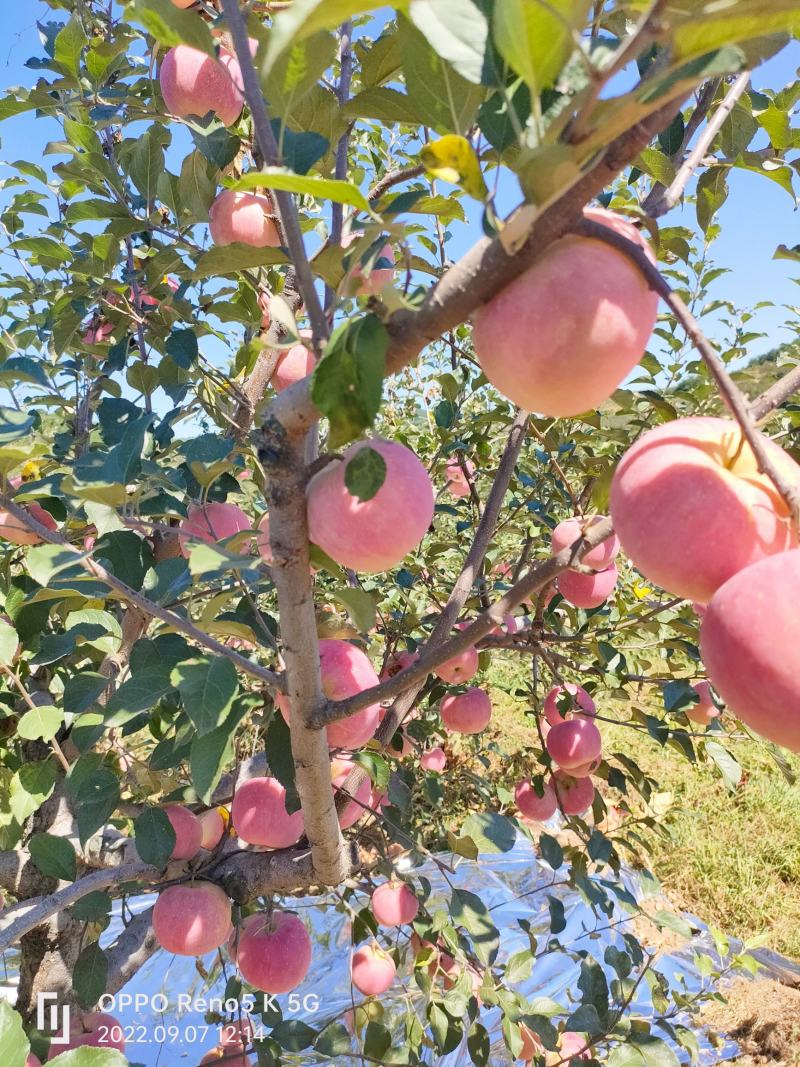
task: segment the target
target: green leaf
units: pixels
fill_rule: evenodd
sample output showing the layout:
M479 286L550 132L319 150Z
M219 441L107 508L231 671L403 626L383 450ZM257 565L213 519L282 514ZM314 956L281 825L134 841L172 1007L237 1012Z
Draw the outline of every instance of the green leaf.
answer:
M23 1028L21 1018L5 1000L0 1000L0 1062L7 1067L25 1067L26 1060L30 1049L30 1044Z
M493 17L494 40L500 53L509 65L529 86L535 95L552 86L558 74L574 48L573 32L583 28L590 6L588 0L550 0L546 4L540 0L496 0Z
M333 598L345 607L354 625L361 632L368 633L375 624L377 613L377 597L375 593L357 588L339 587L330 591Z
M352 1042L350 1034L345 1025L338 1023L331 1023L319 1035L314 1045L315 1051L326 1057L343 1056L352 1050Z
M603 969L597 961L590 957L582 961L580 973L577 984L582 996L582 1005L594 1007L602 1025L605 1025L609 1011L609 991L607 981Z
M558 841L550 835L543 833L539 839L539 847L542 857L549 866L554 870L558 870L562 865L564 861L563 850Z
M267 75L278 58L293 41L305 39L321 30L328 30L339 26L354 14L367 12L383 6L382 0L297 0L289 10L282 12L274 19L270 33L268 46L262 63L262 75Z
M192 276L193 280L198 280L219 275L234 274L257 267L279 265L287 262L286 253L279 248L269 247L257 248L240 242L212 248L198 257Z
M463 823L460 831L462 835L470 837L482 853L502 853L510 851L514 846L516 839L516 828L512 821L495 813L484 812L470 814Z
M666 154L654 148L646 148L640 154L636 161L637 167L646 173L664 186L669 186L674 179L676 174L675 166Z
M27 435L30 431L34 422L34 417L21 411L0 406L0 445L4 445Z
M171 683L179 689L186 713L194 724L200 736L210 733L222 724L238 689L236 669L231 661L222 656L213 657L203 656L178 664L171 673Z
M78 77L82 53L88 42L80 16L75 12L56 36L54 50L54 58L57 63L76 78Z
M159 44L169 47L186 44L216 58L216 52L213 39L205 22L193 11L179 9L169 0L136 0L126 9L126 17L143 25Z
M316 175L301 175L279 167L268 167L260 171L251 171L236 180L229 183L230 188L241 190L260 188L274 189L312 196L318 200L327 200L351 206L371 214L371 208L365 196L357 186L345 181L324 178Z
M477 111L486 94L485 89L466 80L447 62L441 58L415 26L402 16L400 22L400 35L406 88L413 107L422 123L444 133L466 134L473 125Z
M29 843L29 848L33 862L40 871L47 876L61 880L74 881L77 876L77 866L75 849L69 840L45 833L37 833L32 836Z
M169 667L160 665L152 669L137 671L113 692L105 707L105 718L107 725L122 725L140 712L150 711L159 700L174 688L171 680Z
M159 868L166 867L176 843L176 834L168 817L161 808L147 807L135 821L134 825L136 849L142 861Z
M705 750L707 754L715 763L727 788L731 791L735 790L741 781L743 772L739 763L722 745L715 741L710 740L705 743Z
M715 215L727 198L728 192L727 170L722 167L711 167L701 175L697 182L696 197L696 210L698 223L705 234Z
M129 1067L129 1061L117 1050L86 1047L73 1050L58 1056L53 1060L49 1062L49 1067Z
M78 557L75 551L62 545L48 544L42 544L31 549L28 554L26 562L26 569L30 576L41 586L47 587L54 576L68 567L74 567Z
M311 389L313 402L330 421L330 448L339 448L371 426L380 407L385 369L385 357L389 339L386 329L377 316L369 314L360 318L343 323L333 333L326 347L325 354L313 372Z
M234 135L223 125L217 123L207 129L202 129L195 125L189 127L192 138L198 150L207 161L219 170L224 168L236 158L241 145L240 139Z
M119 579L137 591L141 589L146 573L154 564L153 552L148 542L142 537L130 530L121 530L102 535L95 543L93 554L96 559L103 560L109 570Z
M360 92L348 102L342 110L344 115L349 118L359 118L374 119L386 123L420 124L420 120L408 95L397 90L384 87L371 87Z
M80 1005L85 1008L93 1007L105 991L108 974L108 960L98 943L94 942L84 948L77 960L72 971L74 992Z
M66 779L74 802L73 806L78 824L80 842L83 846L91 835L107 823L120 801L120 789L118 777L108 768L98 767L81 776L73 789L70 778Z
M4 619L0 619L0 664L7 666L12 664L19 645L19 639L16 631L12 625Z
M409 17L439 56L450 63L459 74L472 83L479 84L484 80L484 67L488 41L489 29L486 17L475 0L411 0L409 7Z
M191 776L196 792L205 803L210 803L212 793L220 778L225 767L233 757L233 741L236 722L229 721L209 733L195 738L191 744L190 761Z
M22 823L46 801L52 792L58 775L55 764L51 759L41 762L24 764L11 779L9 808L11 813L18 822Z
M70 909L70 914L76 919L83 922L100 922L107 918L110 914L113 902L108 893L100 891L94 891L77 901Z
M463 927L470 936L476 954L481 961L488 966L493 965L499 946L499 932L491 920L489 911L485 903L476 895L465 890L455 889L452 894L449 909L453 921Z
M737 0L736 4L705 4L705 10L692 11L683 23L676 28L673 37L674 60L682 61L706 54L723 46L761 38L771 34L782 33L797 34L800 30L800 14L795 0Z
M344 479L345 485L349 493L363 502L372 499L383 485L386 475L386 464L381 454L370 446L366 446L358 449L345 465Z
M63 714L61 710L53 706L40 706L31 709L22 716L17 727L17 735L27 740L38 740L48 741L55 737L63 721Z
M88 711L96 705L101 695L105 692L109 685L109 679L103 675L89 671L83 671L73 675L66 681L63 697L63 704L64 710L67 714L78 715Z

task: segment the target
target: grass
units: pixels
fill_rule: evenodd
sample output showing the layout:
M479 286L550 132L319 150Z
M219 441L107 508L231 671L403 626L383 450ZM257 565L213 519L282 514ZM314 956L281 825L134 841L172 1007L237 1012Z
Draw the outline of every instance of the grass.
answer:
M623 751L659 782L669 805L667 819L672 839L655 842L651 866L676 906L729 934L748 939L762 935L769 948L800 960L800 785L789 784L762 745L747 741L726 744L745 771L736 793L728 792L712 768L691 764L671 749L663 749L647 736L634 730L603 724L606 752ZM521 707L515 707L512 700L495 690L495 730L507 751L523 751L530 738ZM800 776L800 760L793 760L793 770Z

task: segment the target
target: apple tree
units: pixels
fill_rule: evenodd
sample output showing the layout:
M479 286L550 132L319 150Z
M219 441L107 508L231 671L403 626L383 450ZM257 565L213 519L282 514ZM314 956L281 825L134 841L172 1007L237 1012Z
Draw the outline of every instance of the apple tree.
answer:
M558 898L550 897L550 931L508 960L486 903L459 888L435 907L419 867L510 850L521 835L606 926L615 908L640 911L619 877L624 863L645 864L658 786L627 754L602 745L607 720L647 734L670 758L712 762L732 787L739 773L726 734L752 731L766 744L800 751L799 584L798 368L780 352L768 390L752 397L736 372L758 338L750 312L733 305L712 256L732 172L747 169L795 194L799 85L754 90L750 74L800 30L797 4L788 0L596 0L406 0L390 7L351 0L43 0L33 84L3 93L0 120L27 121L42 158L8 163L2 185L0 491L0 883L6 895L0 942L19 951L19 999L0 1019L14 1067L46 1058L48 1039L34 1028L40 993L72 1009L71 1048L109 1047L102 1064L124 1063L125 1035L97 1002L125 987L156 951L203 957L212 980L228 967L234 986L281 996L300 987L318 951L292 898L312 894L351 918L353 995L367 1008L312 1026L266 1011L257 1041L241 1018L209 1062L276 1064L305 1048L332 1062L418 1064L460 1048L477 1066L490 1062L489 1013L499 1011L509 1061L671 1065L696 1048L684 1014L699 1002L672 986L634 932L603 961L562 941ZM517 988L544 956L575 968L580 1000L532 1003ZM506 745L496 706L511 697L525 704L525 751ZM378 998L399 982L409 991L404 1015L383 1015ZM98 943L115 907L125 924L114 944ZM131 916L123 902L133 894L153 894L152 906ZM644 984L654 1005L646 1019L632 1005Z

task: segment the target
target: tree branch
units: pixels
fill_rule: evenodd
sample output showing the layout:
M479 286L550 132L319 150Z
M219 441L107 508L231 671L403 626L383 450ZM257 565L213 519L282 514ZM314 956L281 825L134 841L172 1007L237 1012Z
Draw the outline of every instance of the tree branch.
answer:
M651 218L659 218L675 207L682 197L691 178L704 159L709 148L738 101L747 88L751 77L750 72L744 72L737 77L723 100L706 126L695 145L678 171L672 183L650 202L650 196L645 202L644 209Z
M598 195L648 145L650 141L674 116L679 106L678 102L672 101L611 143L598 159L557 201L534 216L532 205L525 205L520 212L531 212L532 219L519 249L512 255L506 250L505 237L483 238L438 280L417 311L403 309L393 313L387 323L390 340L386 361L387 374L395 373L412 362L422 349L446 332L465 322L480 304L492 298L535 261L545 248L574 228L586 203ZM268 415L292 435L303 434L319 417L310 397L310 379L306 378L287 389L271 402Z
M209 650L229 659L243 672L279 691L283 685L280 675L253 662L201 631L186 619L149 600L117 578L84 552L72 545L61 536L38 522L31 514L1 493L0 502L5 509L44 541L62 548L73 555L75 563L88 573L108 586L127 602L147 616L155 618Z
M583 219L575 232L607 242L629 257L642 272L651 288L663 299L682 326L712 375L726 404L737 422L757 461L759 470L767 475L786 504L796 529L800 530L800 485L791 483L777 467L768 453L764 436L759 432L750 414L747 399L732 379L716 351L704 334L699 324L678 294L674 292L668 282L639 245L614 232L608 227Z
M800 391L800 364L788 372L762 394L751 402L748 410L750 418L756 422L760 422L775 409L779 407L796 392Z
M235 852L222 859L218 865L203 875L221 886L237 904L245 905L260 897L272 894L289 894L307 890L328 883L320 878L311 849L286 849L266 852ZM345 843L342 849L341 882L350 877L359 867L358 849L355 843Z
M241 71L245 99L251 113L255 138L265 163L270 166L280 166L282 161L251 55L246 25L237 0L222 0L223 9ZM314 345L318 357L321 356L323 343L329 336L328 324L316 290L300 227L299 218L293 195L282 190L273 190L271 195L274 199L276 210L312 329Z
M405 181L414 179L425 173L424 165L416 165L407 168L391 171L386 174L368 191L367 198L371 204L376 202L392 187Z
M311 711L323 702L306 510L305 439L288 438L278 423L268 422L260 433L258 444L259 457L268 476L270 539L274 559L272 574L277 593L283 653L286 667L285 680L291 719L291 744L296 772L296 783L302 806L305 832L311 845L314 868L318 882L337 886L346 876L348 865L334 803L330 771L330 756L325 733L308 727L307 719Z
M433 649L426 649L416 663L399 672L391 678L346 700L327 703L317 708L309 719L311 727L320 729L332 722L338 721L373 703L379 703L404 692L416 683L422 681L440 664L473 646L503 621L504 616L536 593L583 557L591 549L613 534L611 520L605 519L591 526L583 536L557 554L531 567L527 574L485 612L466 628Z
M104 992L113 995L119 991L141 968L160 947L152 927L153 906L138 914L132 919L105 953L108 964L108 975Z

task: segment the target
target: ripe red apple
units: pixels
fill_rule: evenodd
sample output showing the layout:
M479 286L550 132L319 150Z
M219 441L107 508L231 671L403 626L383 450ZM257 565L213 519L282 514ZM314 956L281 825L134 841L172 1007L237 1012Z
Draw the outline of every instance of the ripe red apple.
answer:
M275 220L272 200L267 195L224 189L218 194L209 211L209 228L212 241L218 246L240 243L256 247L280 247L281 239Z
M226 822L221 810L214 807L198 816L202 832L201 847L208 850L216 848L225 832Z
M554 772L551 778L551 782L555 791L559 806L564 814L570 816L581 816L591 807L594 799L595 790L591 777L575 777L563 770L558 769Z
M270 381L276 392L280 393L313 372L315 365L315 359L313 351L300 342L282 352L278 359ZM310 337L312 331L300 330L301 336Z
M229 52L223 50L218 61L201 51L182 44L170 49L165 56L159 72L160 87L167 109L171 114L186 118L192 117L201 118L210 112L214 113L225 126L232 126L240 115L243 104L243 95L235 80L241 77L237 61Z
M566 601L579 608L593 609L602 605L614 591L618 578L618 571L616 565L612 563L607 569L589 574L568 569L560 575L557 582L558 590Z
M373 943L362 947L354 951L351 958L351 976L353 985L365 996L379 995L387 991L393 983L396 973L396 967L391 956L377 945Z
M489 381L503 394L522 408L555 417L578 415L605 402L642 357L656 322L658 299L637 267L621 252L598 240L568 235L551 245L530 267L474 314L473 345L481 366ZM602 209L586 208L584 217L607 226L638 244L654 263L655 259L643 235L629 221Z
M381 249L377 259L387 261L391 266L375 266L366 276L362 266L357 260L351 263L344 285L345 292L349 295L366 296L376 296L384 288L393 281L395 257L391 244L387 242ZM346 249L356 242L363 236L363 232L354 232L342 238L342 247Z
M0 540L6 540L15 544L28 546L42 543L41 537L26 527L23 522L4 509L0 509ZM47 529L53 531L57 530L57 523L50 513L34 500L25 504L20 504L21 508ZM18 490L23 483L22 477L18 475L8 478L9 485L14 491Z
M390 655L379 675L380 681L385 681L401 671L417 662L419 658L419 653L407 651L405 652L395 652Z
M600 522L604 521L604 517L599 515L586 520L575 517L563 521L557 525L553 531L551 541L551 551L554 556L572 545L595 525ZM608 567L616 558L620 549L620 544L617 535L613 534L582 557L581 563L590 568L601 570Z
M297 843L304 832L303 816L301 809L289 815L286 809L286 790L277 779L270 777L256 777L244 782L235 789L231 810L233 827L241 840L252 845L267 846L271 848L285 848Z
M545 782L542 797L537 794L530 780L526 778L519 783L515 790L515 803L523 817L538 822L544 822L550 819L556 812L558 804L555 792L551 782Z
M188 558L193 547L200 542L211 544L223 540L251 527L251 520L240 508L233 504L218 502L212 502L201 505L190 505L187 510L187 515L179 525L179 541L182 554Z
M446 487L447 491L456 498L469 497L471 492L469 481L461 464L456 458L447 463L446 472L447 482ZM471 460L465 460L464 465L470 478L474 477L475 467Z
M573 1032L565 1031L560 1035L559 1042L559 1049L562 1059L567 1060L575 1059L588 1060L592 1059L592 1052L584 1035Z
M447 762L447 758L444 751L441 747L437 746L423 753L419 760L423 770L441 773L445 769Z
M124 1053L126 1044L122 1025L114 1016L100 1012L92 1012L83 1016L78 1025L81 1031L71 1033L68 1044L51 1045L48 1055L48 1062L67 1052L84 1047L110 1049Z
M254 914L245 919L239 931L236 953L236 962L243 978L255 988L268 993L279 994L286 993L297 987L304 979L310 966L312 954L312 943L305 926L297 916L288 912L274 911L270 914L265 912Z
M342 566L369 573L376 573L393 568L422 540L433 518L434 492L426 469L413 452L400 443L379 439L358 442L346 449L340 462L330 463L311 480L307 492L309 533L311 540ZM369 447L383 458L386 468L385 480L374 496L367 500L362 500L351 494L345 483L345 472L348 462L363 449Z
M479 666L479 654L476 648L469 647L446 661L434 669L434 673L442 680L450 684L459 684L470 680L477 673Z
M110 338L113 333L115 328L113 324L109 322L100 321L94 325L90 325L85 331L81 337L82 343L89 346L103 344Z
M589 693L582 686L572 683L566 683L552 688L547 695L543 703L543 714L548 724L552 726L564 720L583 713L593 717L596 713L596 705ZM559 708L559 704L568 695L572 701L572 710L567 711L563 716Z
M153 929L161 947L167 951L181 956L202 956L219 948L227 939L231 931L231 903L224 891L218 886L209 882L198 881L190 884L172 885L160 893L153 911Z
M480 733L487 727L491 718L492 706L488 693L477 687L471 687L461 694L451 695L443 698L440 704L440 714L443 724L448 731L469 734Z
M663 424L643 435L624 455L617 468L611 487L611 515L624 551L647 579L673 594L706 604L723 583L753 562L797 546L785 504L766 475L759 472L756 459L735 421L720 418L692 417ZM763 445L772 461L790 483L800 486L800 467L778 446L763 436Z
M573 719L565 720L552 726L547 735L546 748L551 758L561 769L572 772L579 768L592 764L600 758L602 750L602 737L595 723L589 718L579 717Z
M359 784L352 801L345 806L339 814L338 820L342 829L346 829L352 826L368 811L374 810L373 793L371 782L368 778ZM331 778L335 793L342 786L354 766L352 758L340 757L331 761Z
M419 912L419 903L416 895L407 883L394 881L383 883L374 890L371 899L371 909L378 923L384 926L391 927L412 923Z
M685 710L686 717L700 725L707 725L720 716L720 710L714 701L709 681L701 681L691 686L700 698L699 703L693 705Z
M171 859L184 860L192 859L200 849L203 835L202 827L199 820L195 814L181 805L171 804L163 809L172 826L176 836L176 842L171 855Z
M757 733L795 752L800 752L800 588L800 549L767 558L740 571L721 586L710 601L700 627L700 650L710 681L730 711Z

